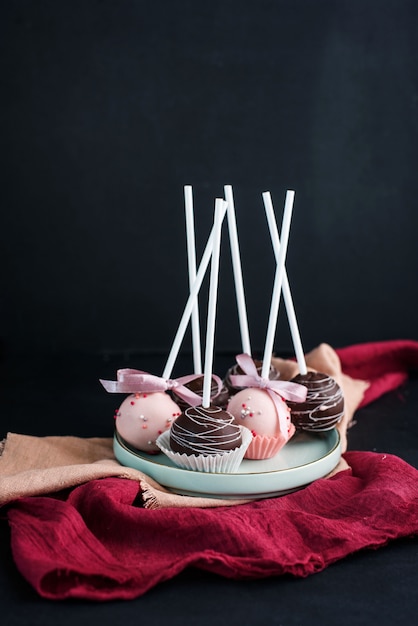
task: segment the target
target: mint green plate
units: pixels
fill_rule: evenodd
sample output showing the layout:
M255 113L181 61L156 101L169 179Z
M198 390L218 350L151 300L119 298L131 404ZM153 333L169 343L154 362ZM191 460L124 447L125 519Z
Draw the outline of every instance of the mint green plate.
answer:
M257 499L280 496L304 487L316 480L324 477L336 467L341 457L341 444L339 434L336 428L323 433L312 433L302 432L295 434L292 438L274 457L264 460L256 460L244 459L236 473L224 474L206 473L182 469L173 464L167 456L162 453L151 455L132 449L122 442L116 431L113 444L115 456L122 465L134 468L149 476L166 488L177 494L228 499Z

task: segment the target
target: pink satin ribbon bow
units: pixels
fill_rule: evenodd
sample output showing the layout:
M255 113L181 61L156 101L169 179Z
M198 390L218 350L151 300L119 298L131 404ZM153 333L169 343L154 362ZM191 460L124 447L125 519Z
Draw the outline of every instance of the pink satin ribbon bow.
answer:
M164 392L170 390L179 397L192 406L196 406L202 403L202 397L185 386L187 383L200 377L201 375L192 374L174 379L166 379L148 373L143 371L129 368L126 368L117 370L117 381L99 380L108 393L143 393ZM212 377L215 381L218 387L218 394L222 386L222 382L218 376L214 375Z
M263 389L269 394L275 405L280 425L280 429L283 434L287 433L286 415L283 412L279 399L285 399L295 402L301 402L305 401L307 393L307 388L302 385L288 381L272 380L263 378L259 375L253 359L246 353L235 356L238 364L245 373L242 375L231 375L230 379L233 386L248 388L250 387Z

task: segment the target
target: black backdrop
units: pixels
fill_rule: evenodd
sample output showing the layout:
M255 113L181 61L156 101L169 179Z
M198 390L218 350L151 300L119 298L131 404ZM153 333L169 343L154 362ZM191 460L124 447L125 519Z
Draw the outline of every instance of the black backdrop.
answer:
M297 191L286 264L305 350L323 341L336 345L396 338L417 338L416 311L418 160L418 6L414 0L261 0L253 1L133 0L47 1L16 0L1 4L1 76L1 340L6 353L167 353L187 298L183 184L193 185L199 256L209 233L215 199L229 183L234 190L253 352L263 350L274 264L260 193L269 189L280 221L286 188ZM216 350L224 353L241 349L226 235L222 247ZM293 350L284 309L281 305L275 348L277 352ZM190 336L185 337L184 350L190 350Z

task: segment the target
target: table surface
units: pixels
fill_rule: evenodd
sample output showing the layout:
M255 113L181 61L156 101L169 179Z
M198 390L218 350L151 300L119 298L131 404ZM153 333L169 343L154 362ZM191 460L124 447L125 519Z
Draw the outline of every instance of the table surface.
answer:
M93 618L103 625L116 623L120 621L159 625L165 621L173 625L190 623L299 625L312 624L367 624L379 620L394 624L414 624L418 606L418 537L397 540L378 550L364 550L338 562L319 573L304 579L296 579L286 576L250 581L234 581L194 569L187 570L175 578L159 585L140 598L130 601L114 601L103 603L76 601L51 602L40 598L15 568L10 549L10 533L5 516L0 513L0 621L3 626L69 624L88 624ZM98 378L113 378L118 367L136 367L154 372L159 372L160 358L148 355L141 365L130 355L120 359L86 356L44 357L24 355L18 359L4 358L0 365L2 374L0 436L4 437L8 431L36 435L112 436L115 397L106 394L98 382ZM349 431L348 445L350 450L367 450L395 454L418 469L418 376L412 372L410 380L401 388L384 396L356 413L354 426ZM226 364L226 356L217 371Z

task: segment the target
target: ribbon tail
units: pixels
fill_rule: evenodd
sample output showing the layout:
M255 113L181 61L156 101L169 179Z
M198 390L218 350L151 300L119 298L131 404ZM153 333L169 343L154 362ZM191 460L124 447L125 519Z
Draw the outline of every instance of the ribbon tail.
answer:
M192 406L197 406L202 403L202 396L194 392L185 386L186 383L200 377L202 375L189 375L176 379L178 386L172 388L171 391L186 402ZM221 392L222 386L222 381L219 376L212 374L212 380L216 382L217 388L216 393L211 393L212 397L217 395Z
M202 402L202 397L184 386L180 386L173 389L171 389L172 393L180 398L188 404L194 407L200 405Z
M165 380L158 377L133 370L120 370L118 373L118 381L99 380L108 393L144 393L163 392L167 390L167 384Z
M214 379L217 385L217 395L221 392L223 384L222 381L219 376L218 376L214 374L212 376L213 381Z
M272 400L275 406L276 412L280 427L280 431L287 439L287 426L286 415L281 404L281 400L279 395L276 392L269 388L265 389Z
M243 353L236 356L236 362L245 373L250 376L257 377L258 375L257 369L253 360L251 356L245 353Z
M304 402L306 399L308 389L303 385L296 383L280 381L270 381L269 388L273 391L287 400L294 402Z
M99 381L107 392L110 393L123 393L124 391L120 389L120 382L118 381L112 381L100 379Z
M232 375L230 377L231 384L235 387L245 387L243 388L250 387L259 386L256 379L252 376L244 374L238 374Z

